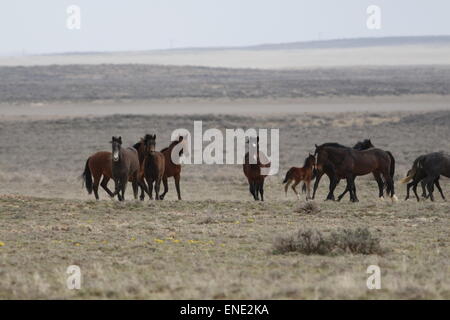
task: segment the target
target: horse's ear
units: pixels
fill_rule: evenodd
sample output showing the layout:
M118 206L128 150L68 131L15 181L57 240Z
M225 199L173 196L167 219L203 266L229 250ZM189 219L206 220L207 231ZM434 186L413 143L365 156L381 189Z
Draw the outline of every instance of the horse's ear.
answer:
M183 139L183 136L179 136L178 142L179 141L180 143Z
M122 143L122 139L120 135L118 139L118 140L121 145Z
M154 134L153 137L153 139L156 139L156 134Z
M257 143L259 143L259 136L257 136Z
M315 144L315 147L318 148L318 146L319 145Z

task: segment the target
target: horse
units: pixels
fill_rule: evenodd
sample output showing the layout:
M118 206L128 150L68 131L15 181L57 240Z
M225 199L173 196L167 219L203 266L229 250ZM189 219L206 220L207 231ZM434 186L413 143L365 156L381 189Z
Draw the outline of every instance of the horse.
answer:
M82 177L85 186L88 194L92 194L93 190L96 200L99 200L98 190L99 182L103 189L107 192L110 197L114 197L114 193L107 187L109 181L112 177L112 156L111 152L104 151L100 151L90 156L86 161L85 168ZM103 178L100 183L102 176Z
M164 191L159 200L163 200L165 196L168 191L168 178L173 177L175 181L175 185L177 193L178 200L182 200L181 196L180 187L180 181L181 165L173 162L172 157L172 151L175 147L181 143L185 144L186 140L182 135L176 141L172 141L168 147L164 148L160 151L164 156L165 160L165 168L163 178ZM178 153L178 157L182 157L184 146L181 146L181 150Z
M407 185L407 195L405 199L406 201L409 197L409 189L412 185L417 201L420 201L416 191L417 184L421 181L428 190L428 195L431 201L434 201L433 190L434 192L433 185L436 185L444 201L445 197L439 184L439 180L440 174L450 178L450 156L442 152L435 152L420 156L414 161L411 171L410 169L408 172L407 176L399 182L405 183L411 180L414 180Z
M334 177L341 179L345 178L347 181L347 188L350 193L350 199L353 203L359 201L356 195L356 188L354 182L356 176L365 175L372 172L377 181L381 195L383 187L381 177L385 181L388 193L393 201L396 199L394 189L393 179L391 175L391 158L386 151L375 148L360 151L348 148L323 146L321 147L316 147L317 161L316 165L318 170L323 170L324 167L328 167L332 172ZM336 186L335 179L333 180L332 192Z
M146 150L144 141L144 137L141 137L139 141L133 145L133 148L137 149L140 166L140 171L138 176L142 186L141 189L140 200L144 201L145 197L145 193L146 193L150 196L146 185L144 179L145 179L144 166L143 166L146 155Z
M313 171L315 164L316 159L313 155L309 154L307 158L305 159L304 164L302 168L292 167L287 171L283 184L285 184L285 194L287 195L288 188L292 181L295 183L292 185L292 189L296 195L298 199L300 198L299 194L295 188L301 181L305 181L305 183L307 190L307 194L306 199L309 200L310 198L310 184L313 177Z
M259 196L261 197L261 201L264 201L264 181L267 176L261 173L261 168L270 168L270 163L267 158L263 153L259 151L259 137L256 137L256 143L252 141L251 145L254 151L256 148L256 154L252 154L252 159L250 162L250 155L248 151L244 157L243 170L244 174L248 180L250 193L253 195L255 201L259 201ZM246 142L250 147L250 139ZM264 158L264 163L261 162L261 158Z
M314 183L312 199L314 199L321 178L325 173L328 177L330 182L329 187L329 192L327 196L326 200L335 200L335 198L332 190L336 187L332 188L334 183L337 185L341 179L336 179L333 175L332 169L325 165L320 171L316 168L314 172L316 177L315 183ZM370 139L366 139L361 142L357 142L353 148L353 149L358 150L366 150L374 147ZM324 147L326 146L351 149L349 147L342 145L338 143L333 142L331 143L325 143L319 146L315 145L317 150L318 147ZM347 188L344 192L344 196L347 191Z
M161 181L163 177L165 169L165 158L162 152L155 151L156 141L156 135L151 135L147 134L144 139L144 143L146 151L146 156L143 163L144 174L146 179L149 192L148 192L150 199L152 199L153 183L155 183L155 199L160 201L159 193Z
M115 190L114 194L117 194L119 201L125 201L125 192L128 181L132 182L134 197L137 200L138 190L138 186L140 185L139 176L140 167L138 153L134 147L122 148L122 138L113 136L111 141L112 147L112 174L115 185Z

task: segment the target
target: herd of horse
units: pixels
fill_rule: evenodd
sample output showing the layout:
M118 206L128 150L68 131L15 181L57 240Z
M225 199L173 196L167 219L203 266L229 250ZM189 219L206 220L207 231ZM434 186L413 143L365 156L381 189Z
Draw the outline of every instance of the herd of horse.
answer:
M161 151L155 151L156 135L147 134L131 147L123 148L121 137L111 137L112 152L101 151L92 155L87 159L82 177L88 194L94 192L95 198L99 199L98 191L99 185L113 198L117 195L119 201L124 201L127 183L131 182L135 200L141 188L140 200L145 200L145 193L153 200L153 188L156 200L163 200L168 191L168 178L174 178L178 199L181 200L180 180L181 168L178 159L173 159L173 148L178 147L174 154L178 157L182 156L186 140L182 135ZM355 177L372 174L378 185L379 197L384 199L384 191L393 201L397 201L394 187L395 159L390 151L383 150L374 146L370 139L366 139L350 147L333 142L315 146L315 154L309 154L305 160L303 167L291 167L287 172L283 181L285 194L290 186L298 198L301 198L296 186L303 181L302 191L306 193L306 200L314 199L320 180L325 173L329 179L329 191L325 200L335 200L334 192L341 179L347 182L344 192L337 197L338 202L349 192L351 202L358 202L355 181ZM440 175L450 177L450 156L443 152L434 152L417 157L402 183L407 183L407 194L405 200L409 199L411 186L418 202L417 185L421 183L424 197L434 201L433 191L435 185L445 201L445 197L439 183ZM266 155L259 150L259 137L254 137L247 140L247 145L254 147L256 152L244 154L243 171L249 185L249 190L254 199L264 201L264 182L267 175L262 172L264 168L271 168ZM115 186L114 193L108 187L108 182L113 179ZM160 194L161 181L165 190ZM311 196L311 181L315 180Z

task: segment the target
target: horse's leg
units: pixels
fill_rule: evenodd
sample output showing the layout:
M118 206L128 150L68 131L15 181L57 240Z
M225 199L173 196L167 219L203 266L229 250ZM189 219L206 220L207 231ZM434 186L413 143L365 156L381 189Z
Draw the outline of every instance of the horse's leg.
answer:
M297 179L292 186L293 187L291 187L295 194L296 194L298 200L299 198L300 200L300 196L296 189L296 186L302 181L300 180L297 181Z
M139 188L140 186L141 192L140 199L142 202L145 198L145 192L149 197L149 191L147 187L147 185L144 180L146 178L142 178L137 181Z
M99 200L98 189L101 176L101 172L100 174L95 173L94 175L93 188L94 193L96 200Z
M426 185L424 180L421 181L422 193L422 198L423 198L427 199L428 197L426 190Z
M373 175L377 183L379 190L379 198L384 198L384 185L383 181L379 172L374 172Z
M319 173L318 174L316 177L313 188L313 192L312 199L314 199L316 194L316 193L320 180L324 173L323 172L323 171Z
M347 185L343 193L338 196L337 201L342 201L340 200L344 197L347 192L349 192L349 186Z
M157 179L155 181L155 199L157 200L161 200L159 196L160 186L162 177L161 179L161 177L157 177Z
M330 182L329 189L329 193L327 196L326 200L330 200L334 201L335 199L334 195L334 191L338 184L340 180L340 179L337 178L333 176L329 176Z
M132 184L134 199L137 200L139 192L139 187L137 179L138 180L137 174L135 174L133 180L132 179Z
M254 198L255 198L255 193L254 195L255 189L254 191L254 186L253 181L252 183L249 179L248 181L249 185L249 191Z
M151 177L146 177L146 183L147 183L149 199L152 200L153 200L153 179L152 181Z
M264 201L264 178L260 183L260 191L259 189L261 197L261 201Z
M121 201L125 201L125 193L127 186L128 180L128 176L125 176L127 177L121 179L121 199L122 197Z
M259 199L259 184L256 182L252 182L253 186L254 194L254 200L258 201Z
M414 184L414 182L410 182L412 183L408 183L406 187L407 188L406 193L405 201L409 199L410 195L410 189Z
M100 185L101 185L103 189L107 192L109 196L113 198L114 196L114 194L107 186L110 179L109 177L105 176L103 176L103 178Z
M312 180L308 179L305 184L306 184L307 196L307 200L310 200L311 199L310 192L311 181Z
M285 196L287 196L287 194L288 188L292 181L290 178L286 183L284 188L285 192Z
M176 191L177 191L178 200L182 200L181 196L180 187L180 176L181 175L178 174L174 175Z
M163 176L162 182L163 180L164 191L162 195L160 196L160 200L163 200L165 196L168 191L168 180L166 176Z
M434 183L435 183L436 186L441 195L443 200L447 200L446 199L444 195L439 182L439 178L437 178Z
M433 175L428 175L424 180L427 188L428 190L429 197L431 201L434 201L433 190L434 192L433 188L434 182L437 177L436 177Z

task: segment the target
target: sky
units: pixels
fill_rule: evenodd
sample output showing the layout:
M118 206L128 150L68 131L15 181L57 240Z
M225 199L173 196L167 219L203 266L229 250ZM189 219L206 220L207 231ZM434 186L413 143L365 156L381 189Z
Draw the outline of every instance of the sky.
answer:
M120 51L146 50L191 47L242 46L269 43L281 43L303 41L365 37L407 36L422 35L450 35L450 1L446 0L300 0L116 0L16 0L10 1L2 0L0 6L0 55L15 55L66 52ZM366 25L367 15L366 10L369 5L378 5L381 10L381 30L369 30ZM67 26L68 13L67 8L71 5L77 5L80 9L80 21L81 29L70 30Z

